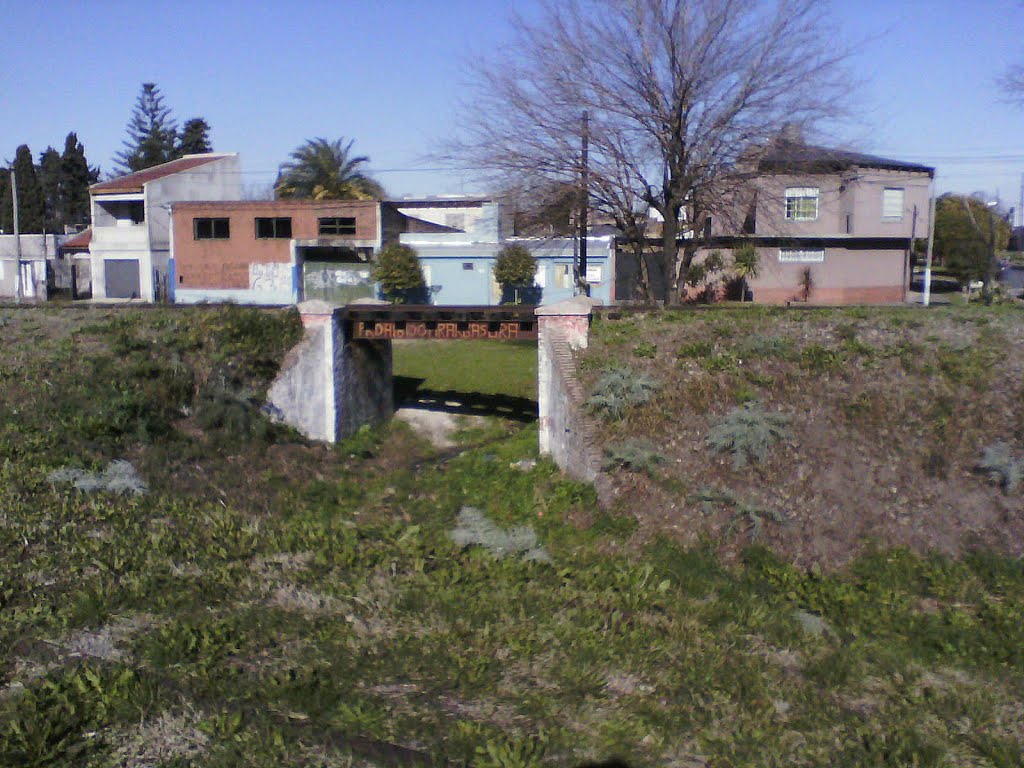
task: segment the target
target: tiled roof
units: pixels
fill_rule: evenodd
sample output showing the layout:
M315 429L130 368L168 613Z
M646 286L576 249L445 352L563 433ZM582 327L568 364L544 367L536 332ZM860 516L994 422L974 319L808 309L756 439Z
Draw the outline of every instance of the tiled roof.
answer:
M928 173L934 175L934 168L919 164L894 160L877 156L839 149L819 147L791 141L776 141L761 155L758 165L758 171L771 172L801 171L823 173L838 172L854 167L863 167Z
M113 179L95 184L90 187L90 192L104 194L141 192L145 183L201 166L229 156L222 153L212 153L200 155L190 155L146 169Z
M69 250L88 249L91 242L92 232L91 228L86 229L65 241L60 245L60 249L65 250Z

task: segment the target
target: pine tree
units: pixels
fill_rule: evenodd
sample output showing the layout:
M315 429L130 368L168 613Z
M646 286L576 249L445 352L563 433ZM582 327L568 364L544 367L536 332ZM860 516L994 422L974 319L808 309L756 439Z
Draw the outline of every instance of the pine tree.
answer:
M190 154L203 154L212 152L213 150L209 137L210 125L202 118L192 118L184 123L180 136L177 148L177 156L182 156Z
M138 98L127 127L128 138L123 143L125 149L115 156L116 170L121 173L129 173L164 163L176 157L177 124L171 115L171 108L164 106L163 97L158 87L153 83L143 83L141 92Z
M7 218L4 213L10 210L11 203L10 198L10 172L8 168L4 167L0 167L0 234L10 234L11 232L6 227Z
M47 232L56 233L63 232L64 218L61 191L61 156L52 146L48 146L40 155L37 173L40 186L43 194L45 227Z
M31 151L26 144L18 147L12 169L15 173L18 193L19 221L19 232L24 233L40 233L44 231L45 223L45 209L43 192L38 179ZM12 200L9 177L3 191L3 200L0 204L0 229L7 233L13 233L14 229Z
M61 157L61 192L63 224L76 225L88 224L90 216L88 187L99 180L99 169L88 165L84 147L75 133L71 132L66 137L64 151Z

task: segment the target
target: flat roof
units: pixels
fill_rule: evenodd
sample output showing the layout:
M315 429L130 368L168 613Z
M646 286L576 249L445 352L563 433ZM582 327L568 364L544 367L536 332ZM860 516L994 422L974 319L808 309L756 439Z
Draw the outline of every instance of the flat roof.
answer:
M324 210L350 207L375 207L379 205L378 201L372 200L324 200L302 199L281 199L279 200L220 200L198 201L180 201L170 203L173 210L183 209L216 207L225 210L266 210L301 209Z

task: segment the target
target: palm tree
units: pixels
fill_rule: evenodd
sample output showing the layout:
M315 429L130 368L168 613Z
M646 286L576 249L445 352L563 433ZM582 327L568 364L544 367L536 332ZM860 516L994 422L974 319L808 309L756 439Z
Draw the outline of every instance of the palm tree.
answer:
M753 244L745 243L736 250L733 255L733 271L741 282L741 304L745 299L748 280L758 276L760 264L758 254Z
M316 200L339 199L381 199L385 195L382 186L358 168L370 159L365 156L350 156L353 140L345 144L343 137L333 142L323 138L314 138L307 141L290 154L291 160L281 165L275 189L278 198L311 198Z

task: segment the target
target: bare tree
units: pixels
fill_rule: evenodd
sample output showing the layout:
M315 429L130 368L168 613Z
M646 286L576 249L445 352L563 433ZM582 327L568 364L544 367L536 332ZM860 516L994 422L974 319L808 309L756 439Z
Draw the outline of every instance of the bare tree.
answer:
M1003 95L1003 101L1021 106L1024 106L1024 65L1019 64L1009 67L1006 71L998 80L998 85Z
M541 17L534 21L516 19L513 45L476 65L476 86L463 109L464 134L452 148L463 161L490 169L506 183L541 187L545 181L575 182L580 172L579 149L582 111L589 111L589 193L592 206L612 217L639 254L645 246L650 208L663 218L656 262L670 302L676 300L712 215L728 221L737 215L732 186L743 180L743 154L768 141L787 123L805 127L836 113L849 82L841 65L844 57L822 14L822 0L773 0L756 4L745 0L546 0Z

